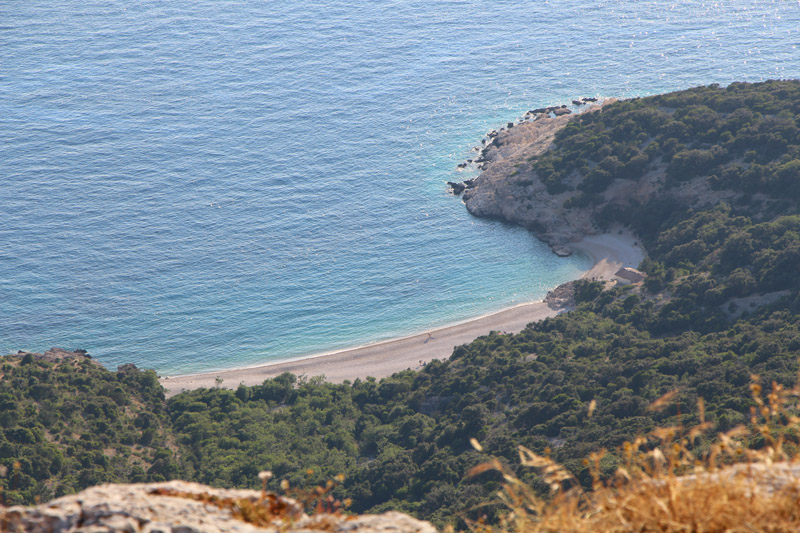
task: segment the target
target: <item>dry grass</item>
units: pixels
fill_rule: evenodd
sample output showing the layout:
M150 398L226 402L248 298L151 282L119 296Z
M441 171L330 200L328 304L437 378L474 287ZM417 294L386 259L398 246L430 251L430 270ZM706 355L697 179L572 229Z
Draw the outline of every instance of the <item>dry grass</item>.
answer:
M498 527L472 523L473 530L479 533L514 532L800 532L800 458L797 451L800 419L797 415L800 387L785 389L776 383L765 395L755 376L751 391L756 405L751 411L750 423L716 435L710 445L700 437L713 435L713 425L705 421L703 402L698 402L699 423L691 427L676 426L659 428L624 445L619 451L621 462L614 476L601 482L600 463L606 451L593 454L585 460L594 480L591 490L584 491L568 471L545 456L538 455L523 447L519 448L521 464L538 470L551 489L551 498L544 500L497 460L476 467L470 473L475 475L488 470L500 471L506 481L498 496L509 510ZM668 404L675 393L669 393L652 404L651 409L657 410ZM748 446L758 441L758 449Z

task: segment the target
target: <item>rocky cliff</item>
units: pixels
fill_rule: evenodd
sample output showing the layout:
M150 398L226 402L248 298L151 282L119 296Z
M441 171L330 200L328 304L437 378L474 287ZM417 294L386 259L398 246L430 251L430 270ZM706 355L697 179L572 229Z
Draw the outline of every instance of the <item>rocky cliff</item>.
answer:
M567 216L567 210L562 207L569 194L551 195L529 166L530 162L553 146L555 135L572 117L568 115L553 117L543 113L535 119L502 129L490 135L491 140L482 151L479 160L483 172L465 190L463 198L469 212L476 216L495 218L526 227L560 253L565 244L595 230L588 216Z

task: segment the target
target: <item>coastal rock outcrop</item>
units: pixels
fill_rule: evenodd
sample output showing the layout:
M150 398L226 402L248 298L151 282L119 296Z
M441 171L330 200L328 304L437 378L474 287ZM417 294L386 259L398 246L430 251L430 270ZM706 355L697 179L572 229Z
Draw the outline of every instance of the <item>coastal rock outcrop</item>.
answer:
M466 187L465 183L453 182L448 181L447 184L450 188L453 194L458 195L462 193L465 189Z
M556 310L569 309L574 307L575 303L575 281L571 281L560 285L547 293L544 301L551 309Z
M602 198L593 198L591 202L580 202L581 191L578 187L582 178L576 171L565 179L561 193L551 193L537 174L536 163L540 156L555 146L557 133L571 121L580 119L585 113L602 112L603 107L617 100L607 99L598 104L590 105L580 113L563 114L570 109L563 107L547 107L535 120L522 122L512 129L502 129L491 134L492 141L483 148L479 158L481 173L463 193L463 199L469 212L476 216L499 219L526 228L549 245L558 256L566 256L572 253L570 245L587 235L596 235L603 231L597 224L598 216L604 209L646 204L655 194L668 195L682 204L697 207L713 204L736 197L733 191L712 189L709 180L701 176L683 181L680 185L664 193L663 188L666 178L666 164L660 161L652 162L642 177L634 181L616 175L602 193ZM581 98L588 104L595 102L597 98Z
M0 510L0 531L56 533L78 532L175 533L216 533L231 532L254 533L306 533L323 532L396 533L437 533L430 523L418 520L398 512L389 512L378 515L346 516L335 514L306 515L300 504L293 500L268 493L262 498L262 492L251 490L217 489L196 483L172 481L162 483L125 485L119 484L101 485L33 507L16 506ZM265 517L269 524L261 523Z
M526 227L562 255L569 255L568 243L579 239L584 235L600 231L593 224L590 213L578 214L564 208L563 204L569 198L570 193L551 195L531 167L531 162L551 147L557 132L567 124L575 115L552 118L543 113L534 122L525 122L510 130L501 130L490 145L482 153L484 164L483 172L475 179L474 186L464 192L463 198L469 212L476 216L495 218Z

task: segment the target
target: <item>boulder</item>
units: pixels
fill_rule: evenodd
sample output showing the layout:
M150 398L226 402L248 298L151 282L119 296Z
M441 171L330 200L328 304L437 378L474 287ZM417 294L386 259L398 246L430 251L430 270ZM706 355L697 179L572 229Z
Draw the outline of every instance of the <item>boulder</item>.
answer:
M571 248L567 246L558 245L552 247L552 251L559 257L567 257L571 256L573 252Z
M314 533L318 532L397 533L437 533L431 524L397 512L389 512L378 515L346 516L337 513L308 516L296 501L273 494L250 490L218 489L195 483L172 481L162 483L125 485L119 484L101 485L33 507L16 506L0 510L0 531L24 531L54 533L90 532L203 533L239 532L244 533ZM237 511L239 505L263 506L268 523L254 523L245 521Z
M458 195L460 194L465 190L466 186L462 183L452 182L448 181L447 184L450 188L453 193L453 194Z

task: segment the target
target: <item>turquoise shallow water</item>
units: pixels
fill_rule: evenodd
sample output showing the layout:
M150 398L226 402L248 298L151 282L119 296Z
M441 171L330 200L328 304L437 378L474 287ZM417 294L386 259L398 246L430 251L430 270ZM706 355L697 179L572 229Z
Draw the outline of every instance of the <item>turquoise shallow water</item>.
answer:
M580 96L640 96L715 82L800 77L799 2L446 1L330 2L209 1L53 2L0 2L0 352L83 347L110 367L128 361L166 373L192 372L292 357L388 338L460 320L538 297L587 266L586 258L558 259L522 230L470 217L458 200L446 193L444 181L467 177L454 171L486 131L538 106L563 103Z

